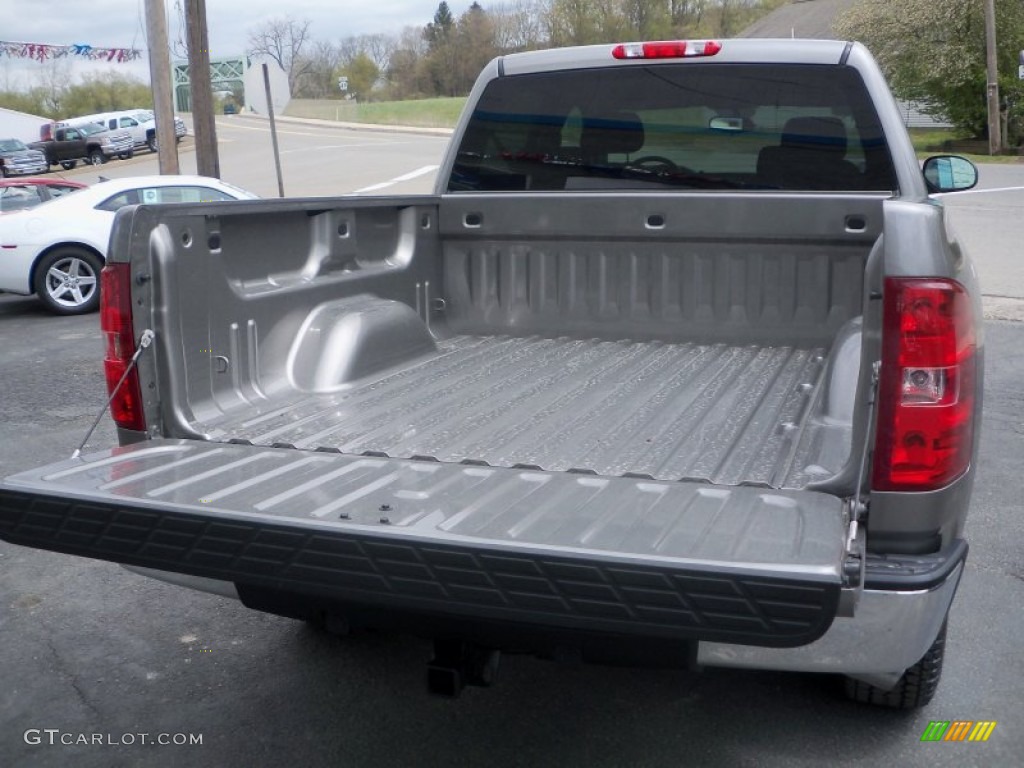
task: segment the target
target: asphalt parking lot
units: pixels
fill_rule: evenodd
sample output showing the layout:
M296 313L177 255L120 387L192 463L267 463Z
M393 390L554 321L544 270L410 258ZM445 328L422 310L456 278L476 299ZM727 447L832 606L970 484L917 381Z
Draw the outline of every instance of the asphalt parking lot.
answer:
M1016 766L1024 752L1024 658L1024 565L1021 464L1024 442L1024 326L994 317L986 325L986 399L978 475L967 532L973 549L952 615L944 679L934 703L922 712L890 713L845 702L837 679L813 676L707 670L700 672L624 669L557 664L516 656L504 658L496 688L470 689L457 701L429 697L424 688L430 645L410 637L371 634L337 638L295 622L249 611L233 601L153 582L111 564L0 544L0 766L225 766L230 765L477 766L818 766L823 765ZM97 315L69 319L47 315L34 299L0 294L0 477L57 460L72 452L105 400ZM1004 201L973 197L955 212L979 257L979 270L999 284L993 298L1024 298L1013 276L1014 254L988 252L1022 241ZM921 743L920 737L931 720L994 720L999 724L986 744ZM90 443L95 448L115 444L114 429L105 417ZM335 184L357 188L371 182L354 173ZM1011 186L1018 177L999 171L995 186ZM408 168L424 167L432 158L409 159ZM399 178L403 169L388 167L385 177Z
M586 765L1014 765L1024 746L1024 672L1019 638L1024 635L1024 560L1019 543L1024 530L1020 509L1019 458L1024 447L1023 325L996 321L989 324L986 407L981 465L969 527L973 553L952 616L945 678L934 703L921 713L880 712L845 702L837 680L810 676L706 670L702 673L560 665L524 657L505 657L496 688L470 690L455 702L427 696L424 681L430 646L411 637L366 635L338 639L298 623L252 612L231 600L174 588L133 574L111 564L0 544L0 742L6 766L158 766L275 765ZM0 473L5 475L64 457L76 446L103 401L97 319L48 317L29 299L0 296L0 366L5 416L0 428ZM920 737L930 719L987 719L999 721L989 744L921 744ZM59 739L99 734L116 745L49 745L47 728ZM146 745L139 734L201 737L202 745ZM106 421L91 441L95 447L112 444L114 433Z

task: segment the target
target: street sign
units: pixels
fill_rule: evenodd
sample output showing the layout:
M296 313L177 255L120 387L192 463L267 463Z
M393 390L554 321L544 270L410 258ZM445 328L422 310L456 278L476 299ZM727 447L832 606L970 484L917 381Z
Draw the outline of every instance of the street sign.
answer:
M338 84L339 90L344 92L348 90L348 76L340 76L338 79Z
M1021 50L1019 56L1018 79L1024 80L1024 50Z

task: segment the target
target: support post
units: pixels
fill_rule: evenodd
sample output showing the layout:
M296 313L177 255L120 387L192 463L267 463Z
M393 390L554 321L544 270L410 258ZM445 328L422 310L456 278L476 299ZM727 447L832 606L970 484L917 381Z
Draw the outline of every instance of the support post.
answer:
M146 0L145 9L149 56L151 86L153 93L158 148L159 172L164 175L175 175L179 173L179 163L174 126L174 115L170 61L164 1L160 0Z
M984 0L985 18L987 65L987 99L989 150L991 156L1001 153L1002 147L1000 107L998 81L997 44L994 0Z
M187 29L189 78L191 83L192 111L198 174L209 177L220 178L219 158L215 122L211 77L210 59L205 0L187 0Z
M278 142L275 118L270 82L268 64L262 63L262 69L270 127L279 194L279 197L285 197Z

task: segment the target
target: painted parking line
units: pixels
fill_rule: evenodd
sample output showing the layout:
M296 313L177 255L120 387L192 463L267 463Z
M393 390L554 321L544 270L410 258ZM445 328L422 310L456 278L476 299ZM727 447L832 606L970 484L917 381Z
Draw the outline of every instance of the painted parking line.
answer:
M953 195L957 197L968 195L1024 191L1024 186L1016 186L1012 187L992 188L977 188L969 190L945 193L936 193L932 195L936 197L940 196Z
M322 138L332 132L348 130L339 126L326 125L315 131L307 131L278 127L276 132L280 135L315 137ZM254 131L268 133L270 132L269 125L243 125L218 121L216 125L220 128ZM424 134L419 138L449 141L449 136ZM378 141L385 143L388 139L387 135L381 135ZM364 134L374 132L370 128L359 131Z
M435 164L425 166L403 175L394 178L388 181L372 185L357 190L352 194L360 194L368 192L380 190L399 183L411 180L435 171L440 167Z
M304 147L293 149L281 150L281 154L300 153L305 153L329 150L359 148L408 145L415 145L421 142L409 141L387 142L377 141L372 143L355 143L324 145L312 147Z
M340 129L333 127L325 127L325 130L315 131L305 131L278 127L276 132L280 135L301 136L322 138L330 131L336 131ZM270 129L269 125L241 125L232 123L228 124L217 122L218 129L222 127L231 130L244 130L258 132L269 133Z

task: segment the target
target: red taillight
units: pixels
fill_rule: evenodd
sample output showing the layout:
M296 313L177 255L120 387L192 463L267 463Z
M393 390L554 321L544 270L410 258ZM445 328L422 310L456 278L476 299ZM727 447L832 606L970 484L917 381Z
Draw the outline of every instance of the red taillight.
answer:
M882 352L877 431L872 486L874 490L911 491L932 491L948 484L968 470L972 455L974 398L976 363L976 337L970 300L960 283L944 279L890 278L885 280Z
M681 58L712 56L722 50L722 44L716 41L706 40L699 41L661 41L628 43L616 45L611 52L615 59L648 59Z
M105 342L104 365L108 394L112 393L126 371L135 352L135 342L132 324L130 277L130 267L126 264L108 264L102 269L100 286L101 310L100 323ZM110 404L111 416L118 426L127 429L142 431L146 429L142 405L141 393L137 372L133 368L117 391Z

